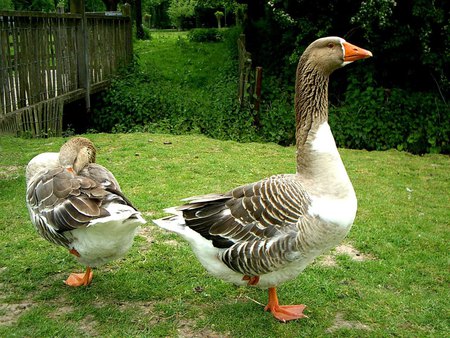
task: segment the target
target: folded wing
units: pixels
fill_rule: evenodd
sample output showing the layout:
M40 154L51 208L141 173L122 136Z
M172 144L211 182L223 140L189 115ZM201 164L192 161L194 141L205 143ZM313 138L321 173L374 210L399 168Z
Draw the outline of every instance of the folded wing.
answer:
M296 241L300 227L307 215L306 211L310 204L310 200L299 182L295 179L295 175L277 175L261 181L239 187L226 194L201 196L190 198L188 203L178 208L182 212L187 226L196 231L206 238L212 240L214 246L223 249L220 257L227 266L236 271L247 275L254 276L274 271L298 257L296 250Z

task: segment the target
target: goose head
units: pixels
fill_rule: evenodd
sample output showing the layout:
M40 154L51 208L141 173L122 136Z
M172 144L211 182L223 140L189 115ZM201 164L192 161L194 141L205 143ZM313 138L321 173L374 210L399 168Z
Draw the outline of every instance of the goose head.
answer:
M95 162L96 156L96 150L94 145L89 139L81 137L77 137L71 139L67 142L61 147L59 155L59 159L60 165L67 169L69 171L77 173L83 169L87 165Z
M356 46L347 42L343 39L339 37L325 37L316 40L307 47L300 60L300 62L304 62L309 67L317 69L327 76L331 74L335 70L357 60L367 58L372 56L371 52Z

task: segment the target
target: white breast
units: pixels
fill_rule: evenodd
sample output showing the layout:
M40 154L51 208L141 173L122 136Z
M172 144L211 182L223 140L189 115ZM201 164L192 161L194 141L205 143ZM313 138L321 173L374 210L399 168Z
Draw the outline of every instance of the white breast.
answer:
M311 206L308 211L311 216L316 216L325 222L333 224L343 228L349 228L353 223L356 215L357 205L356 195L354 194L348 194L347 198L335 199L325 196L311 196Z
M311 216L316 216L325 222L333 224L343 228L347 228L351 226L356 216L357 205L357 201L355 193L345 168L338 151L328 123L324 122L318 128L311 142L311 151L317 153L316 157L321 158L315 164L317 167L312 170L316 176L312 181L306 181L307 189L310 193L311 201L311 205L308 211Z
M78 259L81 263L92 267L101 265L107 262L123 257L131 247L139 226L146 221L141 217L139 213L129 206L120 204L112 203L107 208L111 215L110 216L97 219L90 223L88 227L77 229L70 231L70 235L72 239L71 245L79 252L80 256Z
M311 145L311 150L316 152L323 153L337 154L339 156L336 146L336 144L329 125L327 122L323 122L318 128L315 134L314 140L312 140Z

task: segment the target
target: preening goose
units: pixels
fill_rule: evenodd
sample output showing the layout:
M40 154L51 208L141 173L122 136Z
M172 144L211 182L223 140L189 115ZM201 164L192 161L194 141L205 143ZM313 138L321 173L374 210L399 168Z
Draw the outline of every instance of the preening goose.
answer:
M355 193L336 147L328 122L328 78L333 71L353 61L372 56L370 52L355 46L338 37L326 37L314 41L303 53L297 66L295 104L296 120L297 174L278 175L236 188L225 194L213 194L185 199L188 204L167 210L175 215L154 221L160 227L177 233L189 242L202 265L214 276L238 285L246 284L269 289L269 300L265 310L270 310L279 321L285 321L306 317L303 313L304 305L281 306L278 302L276 286L295 277L319 255L337 245L348 233L356 215L357 203Z
M59 153L47 153L39 154L30 161L26 169L26 179L27 183L26 202L32 222L41 236L52 243L65 247L77 258L79 262L87 266L86 272L79 274L72 273L65 282L68 286L76 286L88 285L91 281L93 276L91 268L121 257L130 249L139 225L146 223L140 214L122 193L119 185L112 173L102 166L95 163L96 150L90 139L79 137L71 139L62 146Z

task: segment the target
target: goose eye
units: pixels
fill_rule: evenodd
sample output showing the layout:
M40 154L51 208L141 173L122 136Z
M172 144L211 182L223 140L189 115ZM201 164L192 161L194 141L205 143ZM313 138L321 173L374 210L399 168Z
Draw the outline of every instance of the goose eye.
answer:
M334 47L334 44L332 43L328 43L327 47L331 49L332 48Z

